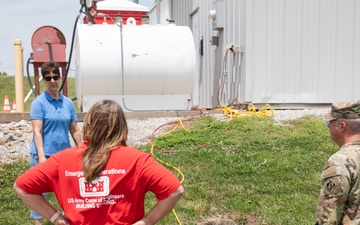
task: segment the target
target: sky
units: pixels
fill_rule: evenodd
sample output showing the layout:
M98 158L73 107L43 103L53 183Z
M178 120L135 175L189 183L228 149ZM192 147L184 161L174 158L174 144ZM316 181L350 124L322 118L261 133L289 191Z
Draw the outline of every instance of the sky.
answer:
M66 39L66 58L68 59L70 50L73 28L81 6L79 0L61 0L57 1L49 0L33 0L29 1L19 0L12 0L8 1L2 1L0 17L0 72L5 72L9 75L15 75L14 56L14 40L19 38L22 42L24 62L24 74L27 75L26 68L26 63L33 51L31 44L31 39L35 31L42 26L53 26L60 30L64 35ZM150 9L153 4L154 0L137 0L140 5L146 6ZM32 63L29 68L31 76L33 74L33 70ZM73 69L71 65L70 68L69 76L73 75ZM72 56L74 58L74 51Z

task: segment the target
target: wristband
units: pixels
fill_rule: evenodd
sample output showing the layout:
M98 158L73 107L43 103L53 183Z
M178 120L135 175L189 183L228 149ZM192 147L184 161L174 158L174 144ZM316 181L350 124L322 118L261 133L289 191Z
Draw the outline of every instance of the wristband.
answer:
M61 214L62 213L58 211L50 218L50 222L55 223L55 221Z

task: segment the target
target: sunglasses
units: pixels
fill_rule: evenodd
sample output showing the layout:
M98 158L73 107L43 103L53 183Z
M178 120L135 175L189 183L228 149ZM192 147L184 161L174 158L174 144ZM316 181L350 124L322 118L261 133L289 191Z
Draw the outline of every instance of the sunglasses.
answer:
M324 120L325 124L328 125L333 121L337 120L337 118L335 118L331 120Z
M55 75L53 76L46 76L44 77L45 81L49 82L50 81L53 79L55 81L56 81L61 77L59 75Z

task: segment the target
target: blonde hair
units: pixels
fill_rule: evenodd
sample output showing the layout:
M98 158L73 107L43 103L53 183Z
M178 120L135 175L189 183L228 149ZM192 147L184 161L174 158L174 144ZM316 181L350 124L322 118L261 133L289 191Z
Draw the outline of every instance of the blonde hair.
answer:
M83 140L88 140L89 144L82 157L82 167L86 181L90 182L99 177L108 160L108 158L112 149L119 146L127 146L126 142L128 133L128 128L124 112L118 103L112 100L101 100L93 105L85 116L82 129Z

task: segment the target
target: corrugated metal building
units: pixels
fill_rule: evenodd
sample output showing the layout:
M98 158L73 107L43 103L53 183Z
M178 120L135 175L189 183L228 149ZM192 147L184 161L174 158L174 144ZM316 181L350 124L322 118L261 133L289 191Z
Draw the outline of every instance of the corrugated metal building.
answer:
M151 23L159 23L164 24L173 19L177 25L189 26L193 32L194 39L197 50L197 79L193 101L194 106L209 108L221 105L228 105L241 102L264 103L288 105L326 104L336 101L360 99L360 0L199 0L154 0L154 6L150 12Z

